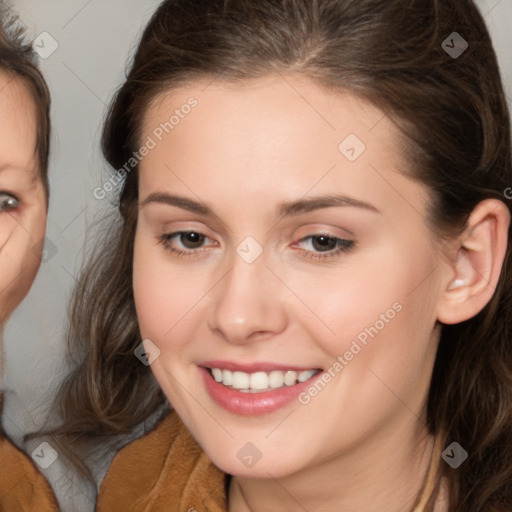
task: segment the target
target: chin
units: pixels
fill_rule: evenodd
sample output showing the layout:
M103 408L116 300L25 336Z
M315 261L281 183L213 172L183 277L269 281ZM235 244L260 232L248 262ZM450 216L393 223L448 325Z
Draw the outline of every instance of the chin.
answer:
M240 478L255 479L283 478L291 475L308 463L304 459L298 460L273 446L266 446L258 448L258 442L252 443L237 437L225 444L220 443L213 445L202 445L203 449L213 463L225 473Z
M289 468L284 468L280 467L271 460L264 460L264 456L256 462L252 466L243 464L237 458L227 460L225 456L219 456L221 457L211 459L214 464L225 473L238 478L249 479L259 479L280 478L286 477L293 472Z

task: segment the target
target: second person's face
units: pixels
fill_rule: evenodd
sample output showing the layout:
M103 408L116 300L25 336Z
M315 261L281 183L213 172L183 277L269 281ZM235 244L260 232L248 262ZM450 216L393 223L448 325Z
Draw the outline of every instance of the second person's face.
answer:
M40 176L36 151L37 128L36 123L36 110L31 94L22 80L0 71L0 258L0 328L30 289L40 264L41 256L37 249L43 240L46 226L46 196Z

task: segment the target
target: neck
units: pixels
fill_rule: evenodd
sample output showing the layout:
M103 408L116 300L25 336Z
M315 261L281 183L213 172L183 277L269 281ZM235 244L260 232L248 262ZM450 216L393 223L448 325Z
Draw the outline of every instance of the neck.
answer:
M298 510L319 510L319 501L323 512L394 512L398 510L412 512L425 482L432 458L434 445L433 438L425 433L415 430L408 436L404 436L404 432L396 432L385 439L375 439L371 446L367 444L364 449L354 449L350 455L344 455L279 479L244 479L233 477L229 494L229 512L260 512L268 510L279 510L283 512L290 512ZM445 509L436 506L436 511Z

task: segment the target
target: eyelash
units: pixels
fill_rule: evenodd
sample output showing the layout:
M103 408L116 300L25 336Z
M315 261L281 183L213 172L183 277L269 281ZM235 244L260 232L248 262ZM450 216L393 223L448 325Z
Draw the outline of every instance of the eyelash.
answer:
M208 239L210 238L197 231L179 231L159 236L158 239L159 243L161 243L167 251L178 257L185 258L191 258L200 256L200 254L205 252L208 249L202 248L183 250L185 249L177 249L171 246L171 242L173 238L179 237L183 235L192 234L196 234Z
M329 251L313 251L301 249L304 253L304 257L307 259L322 261L333 259L339 256L343 253L347 253L354 249L355 245L355 241L340 238L331 235L318 233L318 234L311 235L301 239L298 243L302 243L307 240L311 240L322 237L326 238L335 242L336 248Z
M0 213L6 211L10 211L15 209L19 207L20 203L19 199L15 196L14 195L7 192L0 191ZM4 208L3 203L13 199L16 203L15 206L9 207L5 207Z
M304 243L305 241L323 237L335 242L336 248L329 251L315 251L300 249L296 249L303 252L305 258L311 260L324 261L336 258L343 253L347 253L354 249L355 245L355 241L340 238L326 234L317 233L303 238L294 244L295 246L300 243ZM189 258L198 257L208 249L202 247L195 249L177 249L171 245L172 239L185 235L196 234L208 241L209 237L197 231L179 231L172 233L166 234L158 237L159 243L163 245L166 250L178 257Z

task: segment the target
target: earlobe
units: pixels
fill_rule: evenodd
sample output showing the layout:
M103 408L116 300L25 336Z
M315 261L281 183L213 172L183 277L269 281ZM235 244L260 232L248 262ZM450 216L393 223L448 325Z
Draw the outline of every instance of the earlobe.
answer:
M454 324L462 322L476 316L485 306L491 300L499 280L507 248L508 231L510 222L510 213L507 207L503 202L493 199L487 199L478 204L469 217L466 228L457 240L456 256L451 263L451 268L447 274L446 284L438 308L438 320L445 324Z

